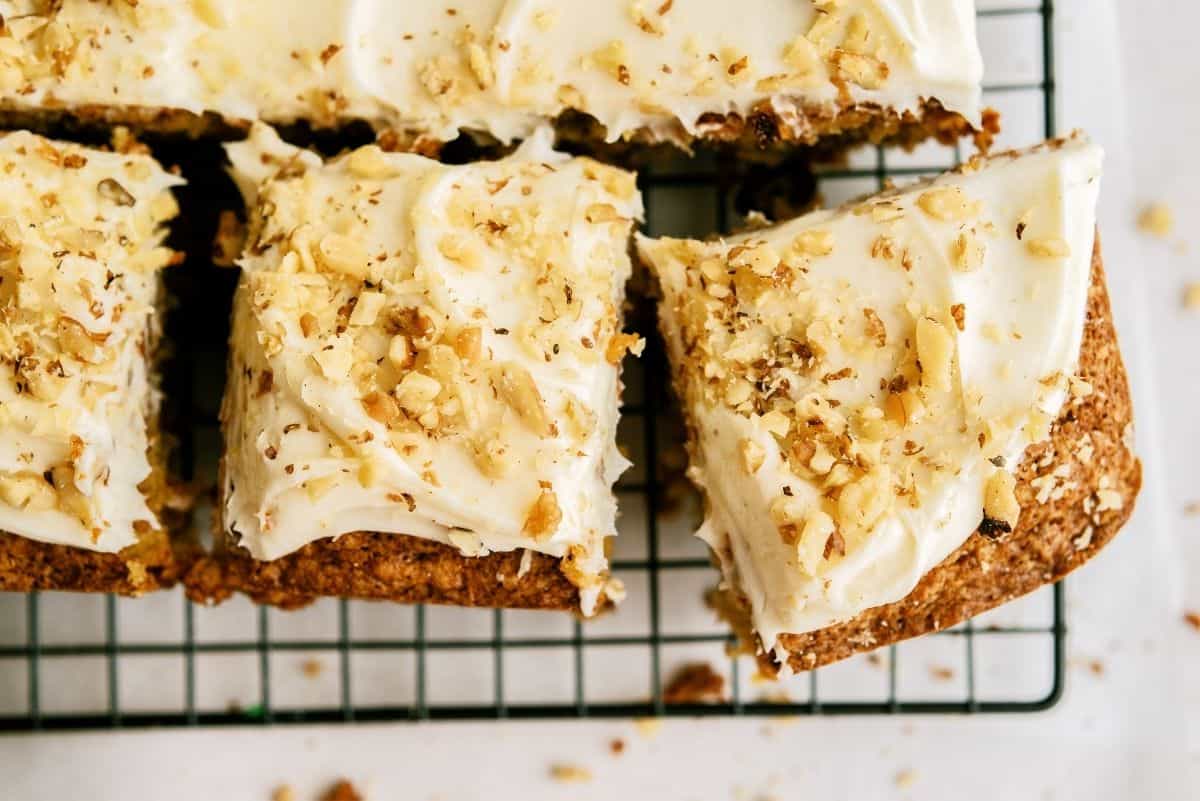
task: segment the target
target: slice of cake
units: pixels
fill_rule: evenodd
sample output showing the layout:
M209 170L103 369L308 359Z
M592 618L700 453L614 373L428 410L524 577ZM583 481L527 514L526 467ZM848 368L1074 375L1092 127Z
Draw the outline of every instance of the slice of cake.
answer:
M1103 547L1130 515L1140 481L1140 465L1132 453L1130 401L1105 293L1094 219L1103 153L1078 135L1021 152L976 159L940 178L722 241L639 240L640 252L662 285L661 323L689 423L691 476L706 496L706 519L698 535L710 545L723 568L726 612L750 629L765 663L805 669L949 625L1063 576Z
M178 570L160 514L167 498L154 363L160 326L160 270L172 261L173 252L162 245L165 223L178 212L170 187L183 183L147 155L99 151L19 132L0 137L0 358L4 365L0 388L0 590L64 589L138 593L173 582Z
M614 481L627 464L615 447L622 356L640 340L621 332L621 307L630 270L629 233L642 205L633 174L553 151L545 130L505 160L452 167L413 154L388 154L370 145L324 163L316 154L286 145L266 126L256 126L249 140L227 148L249 206L249 231L235 303L231 364L222 417L226 440L220 506L224 542L216 558L194 572L193 596L213 599L238 589L261 601L291 606L324 595L498 606L576 608L589 615L620 591L609 579L605 540L615 534Z
M547 119L562 118L573 134L595 134L588 125L598 122L607 141L637 136L683 141L698 137L766 144L778 141L812 144L820 137L912 141L931 134L948 139L984 125L980 107L982 70L972 0L924 4L886 0L761 0L741 5L720 0L507 2L498 0L386 3L211 0L118 2L11 0L0 2L0 109L38 114L54 111L163 128L205 129L205 113L232 123L305 121L324 126L357 119L397 133L449 141L464 129L486 132L505 142L525 136Z

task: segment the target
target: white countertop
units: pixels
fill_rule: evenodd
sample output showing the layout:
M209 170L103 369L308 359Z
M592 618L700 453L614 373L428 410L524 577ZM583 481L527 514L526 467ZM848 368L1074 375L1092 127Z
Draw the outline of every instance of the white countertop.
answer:
M1200 62L1193 31L1200 30L1200 4L1163 0L1059 0L1058 11L1060 130L1085 126L1109 151L1100 219L1117 321L1135 387L1146 486L1133 524L1096 561L1068 582L1071 667L1064 701L1045 714L962 718L810 718L788 721L745 719L667 720L656 738L641 737L630 722L493 723L251 728L23 735L0 738L0 796L15 799L267 801L274 787L288 782L305 801L337 777L351 777L371 801L398 799L746 799L973 799L1186 799L1200 787L1200 636L1181 621L1183 608L1200 609L1200 582L1181 579L1200 574L1200 516L1184 517L1185 503L1200 500L1200 365L1193 349L1200 340L1200 312L1182 310L1183 282L1200 277L1200 110L1194 102ZM1175 211L1178 231L1164 243L1136 232L1136 211L1147 201L1166 201ZM549 780L549 766L559 762L586 766L594 780L567 786ZM625 753L613 756L608 743L623 738ZM1102 676L1087 666L1093 659L1103 662Z

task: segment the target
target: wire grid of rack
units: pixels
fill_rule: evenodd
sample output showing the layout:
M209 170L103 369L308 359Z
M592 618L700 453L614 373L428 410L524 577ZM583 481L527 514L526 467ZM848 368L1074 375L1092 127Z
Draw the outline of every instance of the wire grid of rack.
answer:
M701 545L689 535L697 517L695 497L673 498L677 484L663 468L678 452L678 427L671 424L662 348L651 330L645 357L626 365L627 394L620 439L636 465L617 487L623 512L613 568L631 590L619 612L584 623L556 613L409 607L330 599L298 612L278 612L235 600L215 609L192 606L177 591L136 599L48 593L0 596L0 730L440 719L693 715L1031 712L1054 705L1062 692L1065 672L1063 590L1060 584L959 626L771 685L756 683L752 662L725 654L731 637L700 598L717 577ZM175 271L173 293L181 300L168 323L185 369L167 375L168 396L192 399L181 415L193 435L183 438L179 456L210 481L219 443L216 419L233 273L204 265L218 208L237 205L221 172L217 146L165 144L161 158L193 165L181 203L191 224L172 244L188 251L194 268ZM712 156L663 166L642 175L649 233L702 235L740 224L740 213L780 185L757 168ZM1010 144L1055 134L1052 3L1014 6L980 2L980 28L986 51L988 27L997 26L999 42L1037 42L1037 52L1013 58L1015 80L987 84L985 99L1025 125ZM889 179L920 177L950 165L949 150L927 146L909 155L868 149L836 169L818 169L815 182L827 204L872 191ZM712 703L666 704L663 689L674 668L697 661L711 663L726 680L726 699ZM784 189L802 203L812 195L814 175L801 165L789 165L793 178ZM640 328L653 328L652 315L640 314Z

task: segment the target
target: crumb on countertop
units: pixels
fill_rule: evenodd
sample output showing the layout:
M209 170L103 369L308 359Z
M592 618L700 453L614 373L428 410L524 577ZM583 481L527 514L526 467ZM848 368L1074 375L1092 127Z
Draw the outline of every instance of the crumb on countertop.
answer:
M656 717L643 717L639 718L635 718L633 722L636 730L641 737L645 739L650 739L656 737L661 730L663 725L662 718Z
M725 678L715 671L710 663L689 663L680 668L669 681L663 693L663 701L667 704L675 704L717 702L724 698Z
M551 778L555 781L563 783L583 783L590 782L593 777L591 771L585 767L579 765L568 763L557 763L551 766L550 771Z
M1183 295L1183 304L1186 309L1191 310L1200 310L1200 282L1193 282L1185 285Z
M903 769L895 774L894 781L896 787L902 789L906 789L911 787L915 784L917 776L916 772L911 769Z
M283 784L278 787L272 792L271 801L295 801L296 796L295 792L291 786L287 784Z
M1194 629L1200 633L1200 612L1188 610L1184 614L1184 621Z
M1148 205L1140 213L1138 219L1138 226L1143 232L1159 238L1164 238L1170 235L1174 228L1174 216L1171 208L1166 203L1156 202Z
M620 756L625 750L626 744L623 738L613 738L609 744L609 749L613 756Z
M955 672L952 668L941 665L930 665L928 669L932 679L943 682L951 681L955 677Z
M1184 515L1189 517L1200 516L1200 501L1191 501L1184 505Z
M364 801L363 796L349 780L344 779L340 779L320 796L320 801Z

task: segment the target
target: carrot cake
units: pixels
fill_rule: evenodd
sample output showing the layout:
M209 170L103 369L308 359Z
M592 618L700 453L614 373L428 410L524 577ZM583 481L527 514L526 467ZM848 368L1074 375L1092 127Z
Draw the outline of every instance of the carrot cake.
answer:
M660 321L689 423L691 476L706 496L706 520L697 535L710 545L723 570L724 609L746 632L768 668L804 669L949 625L1064 575L1096 552L1128 518L1140 483L1140 466L1131 451L1130 401L1105 295L1094 219L1103 153L1080 134L1023 152L976 158L942 177L717 242L640 238L639 250L662 284Z
M980 128L982 62L976 37L974 0L926 4L897 0L759 0L748 5L718 0L663 0L623 2L501 0L370 3L352 0L261 2L222 0L113 2L8 0L0 3L0 109L37 114L55 110L89 118L204 131L203 114L232 123L305 121L324 126L357 119L399 133L449 141L462 130L485 132L504 142L524 137L545 120L584 115L609 142L634 136L679 142L697 138L814 144L820 137L912 141L932 133L946 139Z
M163 245L164 224L178 212L170 188L183 183L146 154L101 151L18 132L0 137L0 357L4 365L0 393L0 590L64 589L138 593L170 583L179 571L160 515L166 494L154 361L159 331L160 270L171 262L174 253Z
M587 616L621 593L609 576L605 541L616 533L613 482L628 464L615 447L621 358L641 340L620 330L630 230L642 211L634 174L551 150L549 130L542 130L505 160L452 167L414 154L391 154L370 145L323 163L317 154L284 144L267 126L257 125L248 141L226 146L251 218L234 311L230 369L222 417L226 441L220 502L222 541L214 558L192 570L192 596L212 600L239 589L262 601L291 606L325 595L480 605L576 608Z

